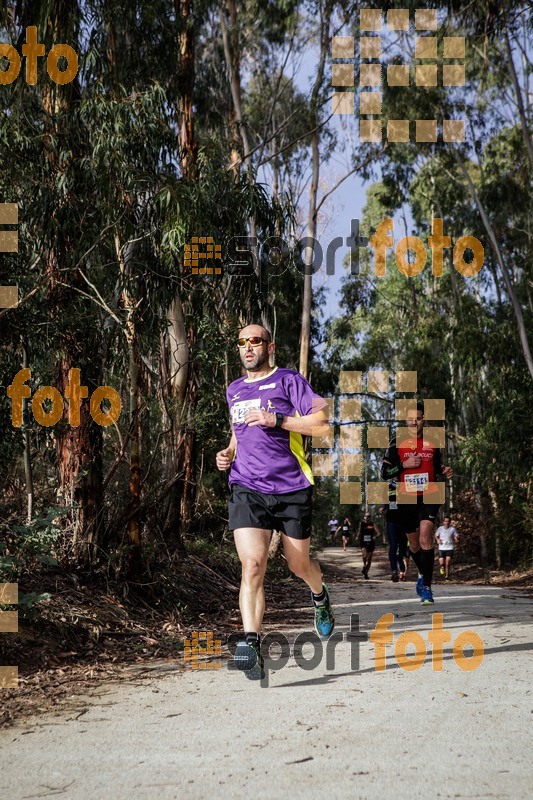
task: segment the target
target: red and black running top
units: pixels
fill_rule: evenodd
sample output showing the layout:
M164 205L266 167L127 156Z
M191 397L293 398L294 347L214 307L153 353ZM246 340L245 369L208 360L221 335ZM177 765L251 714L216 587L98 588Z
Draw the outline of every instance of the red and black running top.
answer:
M398 445L395 435L391 440L385 454L381 472L383 478L388 480L394 478L402 491L411 494L416 493L418 497L424 495L428 496L438 491L435 485L436 479L442 475L442 458L440 448L436 447L426 435L416 437L408 437ZM404 462L412 455L419 455L422 461L418 467L403 467Z

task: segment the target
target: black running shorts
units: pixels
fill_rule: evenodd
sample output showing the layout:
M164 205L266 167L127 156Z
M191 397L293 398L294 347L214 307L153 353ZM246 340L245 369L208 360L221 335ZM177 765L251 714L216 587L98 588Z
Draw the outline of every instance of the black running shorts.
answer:
M452 558L453 556L453 550L442 550L440 548L438 552L439 558L447 558L445 557Z
M423 496L419 496L416 504L398 504L398 517L402 530L406 533L414 533L419 527L421 521L428 520L434 523L437 516L440 504L429 504L423 502Z
M286 494L266 494L250 489L238 484L234 484L228 505L229 517L229 529L233 531L242 528L256 528L281 531L291 538L298 539L306 539L310 537L312 514L311 509L312 487Z
M360 545L359 543L360 548L365 549L369 552L374 552L375 546L375 545L373 541L369 542L365 542L362 540L360 540Z

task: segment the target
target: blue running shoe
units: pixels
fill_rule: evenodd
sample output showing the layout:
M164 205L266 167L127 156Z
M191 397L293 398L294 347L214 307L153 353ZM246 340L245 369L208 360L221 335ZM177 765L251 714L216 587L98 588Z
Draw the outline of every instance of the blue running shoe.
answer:
M335 622L334 614L330 604L328 588L323 583L323 589L326 594L326 599L324 604L319 606L315 606L315 616L314 625L317 635L322 639L328 638L334 630Z
M264 664L264 659L260 651L260 644L256 642L239 641L237 644L233 657L234 668L245 672L246 677L251 680L260 680L265 677Z
M434 601L431 588L424 586L421 595L421 604L425 605L430 604L434 604Z
M418 595L418 596L422 596L422 594L424 587L424 581L423 576L419 575L416 585L416 591Z

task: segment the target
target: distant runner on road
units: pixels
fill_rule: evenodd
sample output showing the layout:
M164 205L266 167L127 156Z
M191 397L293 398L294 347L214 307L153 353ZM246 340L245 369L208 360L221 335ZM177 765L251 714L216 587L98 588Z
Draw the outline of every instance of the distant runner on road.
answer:
M451 562L453 555L455 544L460 539L457 530L451 524L451 518L448 516L444 516L443 525L438 528L435 535L439 549L439 554L440 574L445 576L445 580L449 580Z
M346 547L349 543L350 539L351 523L348 517L345 517L343 524L339 526L338 530L341 530L342 540L343 546L343 550L346 551Z
M451 467L442 466L441 451L423 436L424 420L424 404L418 401L416 409L408 412L406 423L408 428L416 428L416 436L403 442L397 446L396 435L392 438L386 451L382 467L382 477L387 480L395 479L406 493L416 493L417 500L416 504L398 503L400 524L408 538L412 557L419 570L419 577L416 588L422 604L434 604L431 586L434 567L434 551L433 536L434 524L440 505L435 485L436 478L442 475L449 480L453 474Z
M217 469L230 471L229 527L234 533L235 543L242 567L240 606L244 630L244 641L238 642L234 655L235 667L244 671L249 679L261 679L264 675L264 664L260 648L260 634L265 605L264 579L272 530L281 531L284 552L289 568L309 586L315 611L315 630L321 638L330 637L334 627L334 616L318 562L310 557L312 473L305 459L302 436L327 434L329 427L325 400L317 395L303 376L293 370L269 367L269 358L276 350L270 334L263 326L252 324L242 329L236 344L247 375L232 382L226 390L233 432L228 446L216 454Z
M366 513L360 525L359 538L359 545L362 551L363 565L362 573L367 580L368 578L368 573L371 565L373 552L374 552L376 535L376 529L374 524L371 519L370 514Z
M335 544L337 531L338 531L339 523L336 517L333 516L328 523L329 532L331 539L332 546Z

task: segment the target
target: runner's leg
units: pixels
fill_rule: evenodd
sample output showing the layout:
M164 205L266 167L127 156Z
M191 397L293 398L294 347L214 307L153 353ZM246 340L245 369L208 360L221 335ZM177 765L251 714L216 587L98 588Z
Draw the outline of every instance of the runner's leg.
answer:
M406 553L404 558L405 568L405 575L407 575L409 568L409 564L411 556L410 548L409 548L407 543L406 548Z
M417 568L419 575L421 575L420 557L421 557L419 520L418 509L415 505L409 504L403 504L398 507L399 517L398 522L400 529L404 532L408 542L411 556ZM420 587L417 582L417 592Z
M387 521L387 535L389 543L389 559L391 571L393 574L397 572L397 553L399 542L396 533L396 527L392 521Z
M302 539L296 539L282 534L284 553L290 570L298 577L305 581L314 594L320 594L322 591L322 574L318 561L310 557L310 538Z
M451 561L452 560L451 556L447 556L445 560L445 576L447 580L449 577Z
M242 567L242 572L239 602L244 629L245 633L255 632L260 635L265 606L264 579L268 557L268 551L271 535L271 530L251 528L241 528L234 531L235 542L237 551Z
M399 572L403 574L406 572L406 564L405 560L407 547L407 539L405 535L401 530L397 524L395 524L396 533L398 542L398 550L397 554L398 566Z
M320 638L325 639L329 637L333 631L335 623L334 614L330 604L329 592L322 579L322 573L319 563L314 559L310 558L310 537L303 539L296 539L283 534L282 538L285 556L289 567L294 574L306 582L311 591L315 617L315 631Z
M420 530L417 528L415 531L406 533L412 558L420 573L421 573L420 564L420 557L421 553L420 542Z
M420 523L420 545L421 549L420 564L420 570L424 579L424 585L429 588L431 587L434 567L434 553L433 540L434 524L431 520L423 519Z

